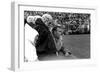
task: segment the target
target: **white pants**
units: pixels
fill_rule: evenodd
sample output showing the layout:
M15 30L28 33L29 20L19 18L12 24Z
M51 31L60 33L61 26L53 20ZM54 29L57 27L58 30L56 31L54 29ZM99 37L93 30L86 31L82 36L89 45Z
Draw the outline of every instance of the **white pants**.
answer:
M36 49L29 40L26 40L25 43L25 57L27 61L28 59L28 62L36 61L38 59L37 56Z

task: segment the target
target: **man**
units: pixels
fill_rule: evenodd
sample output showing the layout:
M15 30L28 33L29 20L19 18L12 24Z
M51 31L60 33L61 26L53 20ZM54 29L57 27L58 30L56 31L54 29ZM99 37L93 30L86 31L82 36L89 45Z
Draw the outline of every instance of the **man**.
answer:
M32 27L37 26L35 24L35 20L38 18L40 18L40 16L28 16L27 19L27 23L25 25L25 61L27 62L31 62L39 60L38 59L37 53L36 52L35 43L35 39L38 34L39 36L38 32Z
M48 28L50 33L50 37L51 36L55 46L56 50L56 56L57 54L57 49L58 47L56 45L56 41L54 36L52 32L53 26L54 28L54 24L53 17L49 14L44 14L42 17L42 19L45 24ZM52 46L52 45L51 44L51 46Z
M57 26L52 29L53 36L54 36L57 49L57 57L61 51L61 54L62 52L64 56L72 55L71 54L71 52L67 49L64 47L63 38L63 28L62 30L61 26Z

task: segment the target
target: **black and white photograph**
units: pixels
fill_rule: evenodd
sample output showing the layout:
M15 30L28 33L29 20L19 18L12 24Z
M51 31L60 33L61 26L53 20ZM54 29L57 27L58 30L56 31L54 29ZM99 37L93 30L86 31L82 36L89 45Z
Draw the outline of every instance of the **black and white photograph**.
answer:
M96 53L97 49L95 47L95 41L96 41L93 36L95 36L96 35L92 33L97 33L94 28L94 27L98 26L96 24L96 9L91 7L86 7L82 6L78 7L79 6L66 5L65 7L63 6L55 6L35 5L32 3L27 4L23 3L15 3L12 7L12 46L11 55L12 53L11 62L11 66L12 70L35 70L49 69L59 69L64 68L66 69L70 67L83 67L88 65L90 66L96 63Z
M91 25L91 14L89 13L85 13L63 12L45 11L36 11L24 10L24 29L24 62L28 62L43 61L67 60L84 59L90 59L91 57L90 50L91 52L90 43Z

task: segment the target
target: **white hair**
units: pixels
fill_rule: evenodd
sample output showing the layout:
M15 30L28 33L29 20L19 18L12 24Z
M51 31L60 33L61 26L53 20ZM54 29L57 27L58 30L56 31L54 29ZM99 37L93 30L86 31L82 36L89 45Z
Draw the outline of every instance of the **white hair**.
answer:
M49 14L45 14L42 16L42 20L45 24L45 22L52 21L53 19L51 15Z
M37 15L35 16L28 16L27 18L27 22L30 23L32 22L34 25L36 21L38 18L41 18L41 16Z

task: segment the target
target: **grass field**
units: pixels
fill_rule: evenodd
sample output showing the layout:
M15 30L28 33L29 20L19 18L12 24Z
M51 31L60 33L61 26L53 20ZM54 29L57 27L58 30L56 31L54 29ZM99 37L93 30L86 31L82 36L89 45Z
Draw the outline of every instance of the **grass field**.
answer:
M52 55L47 55L40 57L39 58L40 61L49 60L64 60L68 59L66 60L71 59L86 59L90 58L90 35L85 34L87 35L82 34L80 35L65 35L63 39L64 44L65 48L70 50L72 54L73 55L68 56L58 55L60 56Z
M87 35L82 34L80 35L68 35L64 36L64 46L69 49L72 53L72 54L78 58L90 58L90 35L88 34L89 35L85 34Z

